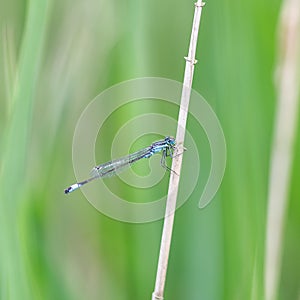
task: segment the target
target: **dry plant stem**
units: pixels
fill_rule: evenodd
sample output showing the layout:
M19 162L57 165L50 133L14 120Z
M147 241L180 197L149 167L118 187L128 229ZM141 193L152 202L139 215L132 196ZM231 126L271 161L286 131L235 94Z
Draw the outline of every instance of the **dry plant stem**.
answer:
M180 176L179 176L181 168L183 155L174 156L172 163L172 169L176 172L171 172L170 177L164 222L158 265L155 287L155 289L152 295L152 300L163 299L169 255L172 235L178 188ZM198 1L195 4L195 10L188 57L185 57L186 61L183 88L181 98L180 110L179 112L176 139L178 145L182 147L184 140L187 116L193 78L194 66L196 64L195 55L199 29L202 9L204 5L203 1ZM181 149L179 149L180 153Z
M283 4L281 16L281 21L279 25L280 36L279 43L279 52L280 56L277 71L278 103L272 152L270 169L266 236L265 265L265 295L264 299L269 300L277 299L278 284L281 265L282 241L286 208L288 199L288 194L293 155L293 149L296 133L298 104L299 98L299 91L300 43L299 31L300 27L300 4L299 0L286 0Z

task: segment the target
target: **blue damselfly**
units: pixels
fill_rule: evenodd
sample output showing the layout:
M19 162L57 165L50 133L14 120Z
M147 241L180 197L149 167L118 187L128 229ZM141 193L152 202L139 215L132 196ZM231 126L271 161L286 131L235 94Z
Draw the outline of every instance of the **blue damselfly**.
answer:
M160 152L162 153L161 161L161 165L167 170L172 171L166 164L165 160L169 155L172 159L176 146L176 140L172 137L168 136L164 139L160 140L153 143L149 146L126 156L101 164L97 166L92 169L90 178L81 182L76 183L64 190L65 194L68 194L88 183L98 178L103 178L112 176L122 171L127 167L138 161L143 158L149 158L153 155Z

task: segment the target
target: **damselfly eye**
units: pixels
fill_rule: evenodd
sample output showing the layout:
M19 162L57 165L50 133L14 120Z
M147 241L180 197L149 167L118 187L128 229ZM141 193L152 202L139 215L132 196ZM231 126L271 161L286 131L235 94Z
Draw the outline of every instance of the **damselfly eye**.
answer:
M175 145L176 143L175 139L172 137L168 136L165 138L165 142L169 144L170 145Z

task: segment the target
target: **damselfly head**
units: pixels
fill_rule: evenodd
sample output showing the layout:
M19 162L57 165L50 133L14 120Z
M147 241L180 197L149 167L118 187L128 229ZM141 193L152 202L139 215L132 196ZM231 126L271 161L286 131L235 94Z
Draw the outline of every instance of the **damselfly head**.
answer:
M167 136L165 139L165 142L170 145L173 146L176 144L175 138L171 136Z

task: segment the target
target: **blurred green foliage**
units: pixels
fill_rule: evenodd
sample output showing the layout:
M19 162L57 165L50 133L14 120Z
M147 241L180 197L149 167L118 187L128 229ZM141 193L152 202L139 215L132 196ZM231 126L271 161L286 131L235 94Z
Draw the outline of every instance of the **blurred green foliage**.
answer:
M137 77L156 76L182 81L194 10L193 1L109 1L105 0L69 1L1 1L0 96L1 173L0 180L0 299L150 299L154 285L162 225L162 221L145 224L127 224L111 219L95 210L79 191L66 198L62 190L75 180L72 165L72 138L76 123L83 109L100 92L117 83ZM198 209L199 195L204 183L199 184L187 203L177 211L169 265L165 299L263 299L263 268L268 172L276 97L273 81L277 54L276 29L281 1L234 1L209 1L203 11L198 46L194 88L203 95L214 109L223 127L228 149L227 168L221 188L212 203L202 211ZM300 267L299 219L300 215L298 179L300 175L298 130L289 206L286 220L282 274L278 299L291 300L299 297ZM151 107L137 107L130 105L121 109L105 124L97 145L97 161L103 162L102 153L109 153L113 136L121 125L135 115L156 111L176 118L177 110L155 101ZM202 144L204 137L196 121L191 117L188 121L188 128L197 143L205 171L209 170L209 151ZM146 192L133 190L114 179L105 183L135 201L145 196ZM147 193L159 197L167 192L168 178L166 174L157 188ZM144 146L158 137L150 134L143 141Z

